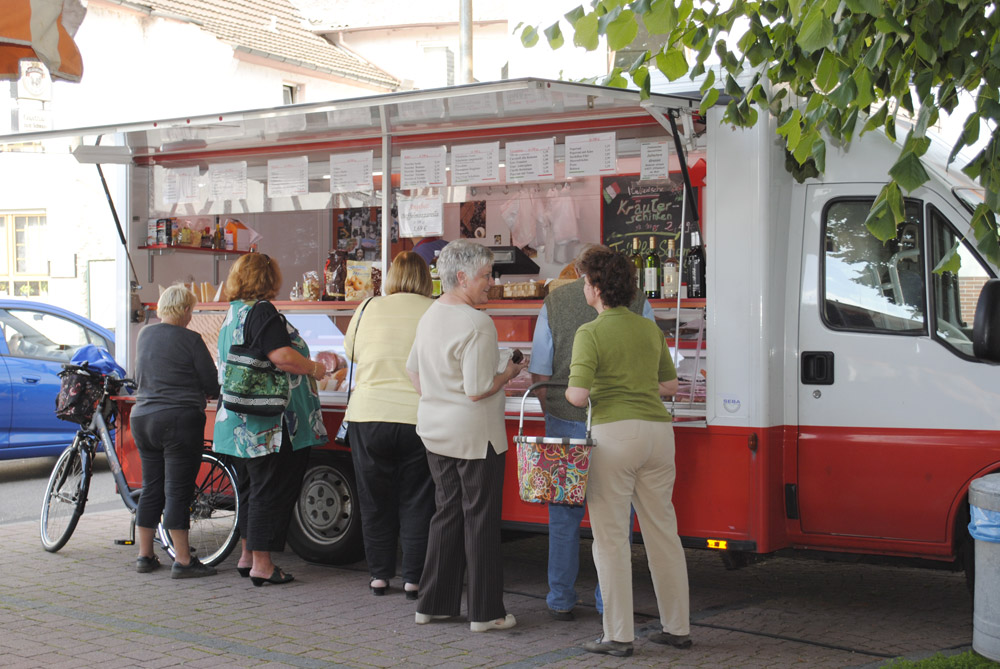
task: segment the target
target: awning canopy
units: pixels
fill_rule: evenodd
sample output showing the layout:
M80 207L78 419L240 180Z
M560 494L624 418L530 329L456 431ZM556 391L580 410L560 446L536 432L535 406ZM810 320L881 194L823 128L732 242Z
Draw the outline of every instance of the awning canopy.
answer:
M63 22L64 0L3 0L3 10L0 14L0 79L18 79L21 75L20 63L22 59L39 60L46 65L52 77L79 83L83 73L82 57L73 39Z
M700 95L653 95L642 101L637 91L558 81L530 78L412 91L237 112L0 136L0 152L41 142L44 152L75 152L83 162L158 164L198 163L239 156L251 159L297 152L316 152L378 144L388 138L395 145L491 136L501 139L511 134L544 133L554 126L587 128L667 125L663 117L671 110L686 110L685 118L698 109ZM93 147L93 136L117 136L116 146Z

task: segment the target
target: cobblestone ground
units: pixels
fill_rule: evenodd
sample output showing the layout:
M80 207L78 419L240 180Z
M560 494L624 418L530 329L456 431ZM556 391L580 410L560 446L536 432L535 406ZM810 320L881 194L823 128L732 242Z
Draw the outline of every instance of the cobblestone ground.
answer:
M0 526L3 553L0 583L0 666L61 668L98 667L434 667L438 669L476 667L878 667L897 655L915 658L967 649L971 641L971 602L962 573L781 558L775 558L735 571L725 570L717 554L688 550L694 647L684 652L637 639L633 658L623 659L585 654L578 644L600 635L600 620L593 606L594 574L587 541L581 549L580 605L575 623L551 621L545 609L546 538L534 536L504 542L506 607L519 621L510 631L472 634L464 620L418 626L413 623L414 603L405 599L398 581L386 597L371 597L364 563L335 568L307 564L289 551L275 560L297 578L287 586L255 588L235 572L235 554L210 578L174 582L166 569L146 575L134 573L135 548L113 544L128 531L128 512L85 513L71 541L55 555L42 551L35 522ZM642 546L634 547L637 636L655 628L655 605Z

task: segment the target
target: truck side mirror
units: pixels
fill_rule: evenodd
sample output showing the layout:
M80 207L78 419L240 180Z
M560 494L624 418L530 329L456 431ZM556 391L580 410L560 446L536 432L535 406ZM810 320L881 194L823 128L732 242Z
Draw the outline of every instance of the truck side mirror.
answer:
M984 285L978 300L973 328L973 352L976 357L1000 363L1000 279L989 279Z

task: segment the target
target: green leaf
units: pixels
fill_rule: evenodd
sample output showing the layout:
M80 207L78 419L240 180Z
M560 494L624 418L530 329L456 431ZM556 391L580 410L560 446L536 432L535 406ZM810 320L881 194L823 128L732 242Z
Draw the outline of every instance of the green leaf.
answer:
M786 138L786 148L793 153L800 142L801 134L801 116L798 110L794 108L786 122L777 128L777 133Z
M638 68L633 72L631 74L633 81L638 87L640 91L640 99L646 99L649 97L651 81L650 78L648 68L644 66Z
M948 272L956 273L959 271L961 264L958 252L960 245L960 241L956 240L950 250L944 254L942 258L933 269L933 273L939 275Z
M629 10L624 10L620 14L614 21L607 25L607 29L608 47L613 51L619 51L632 43L635 39L638 33L638 26L633 12Z
M817 168L820 173L825 172L826 142L819 136L817 139L813 141L810 154L812 159L815 163Z
M874 100L872 92L871 73L866 67L860 67L852 74L857 93L854 102L856 108L860 110L866 110Z
M909 35L904 27L890 14L886 14L879 18L875 22L875 28L882 33L895 33L900 35L903 42L908 41Z
M597 48L599 43L598 32L598 18L595 13L591 13L579 18L574 26L574 44L579 47L582 47L589 51L593 51Z
M883 126L886 121L888 113L888 104L883 104L876 112L874 115L869 117L862 131L862 134L869 131Z
M810 158L813 145L817 140L822 141L819 132L813 127L802 137L795 148L792 152L797 162L801 165L805 163Z
M575 29L577 21L582 18L586 15L586 13L582 6L579 6L574 9L564 15L564 16L571 26Z
M894 182L889 182L881 190L873 205L865 222L867 229L880 241L885 242L896 237L898 224L903 221L903 213L902 196L899 190L899 186Z
M806 52L812 52L829 46L834 36L834 30L831 20L822 13L822 3L815 2L811 7L803 20L795 42Z
M671 48L664 52L657 54L656 61L657 68L667 77L669 81L673 81L684 75L688 70L688 65L683 50L678 48Z
M615 67L611 73L604 77L600 84L603 86L622 89L627 88L628 84L627 80L623 77L621 68Z
M709 109L716 104L720 96L720 91L713 87L704 94L701 101L699 110L702 115L706 115Z
M881 16L884 11L883 3L878 0L846 0L846 5L853 14L868 14L876 17Z
M1000 264L1000 241L997 236L997 223L995 214L985 203L977 206L972 218L971 225L977 240L977 247L993 265Z
M837 85L838 81L839 68L836 55L828 50L824 50L817 67L815 82L822 91L828 93Z
M890 169L889 174L896 182L908 192L913 192L927 181L929 177L919 158L913 151L904 153Z
M830 102L839 109L843 110L854 101L857 96L857 90L853 78L847 77L834 92L829 95Z
M672 0L656 0L651 3L649 12L643 14L643 22L647 30L651 35L668 34L673 31L676 26L678 21L677 10L674 6Z
M549 27L544 31L550 47L554 50L558 49L563 45L565 41L560 28L559 22L556 22Z
M725 90L726 94L736 98L741 98L744 96L744 92L732 75L726 75Z
M521 33L521 40L523 47L530 48L536 45L539 39L537 31L533 26L526 26Z
M715 84L716 78L715 71L711 69L708 70L704 80L700 88L700 92L703 94Z

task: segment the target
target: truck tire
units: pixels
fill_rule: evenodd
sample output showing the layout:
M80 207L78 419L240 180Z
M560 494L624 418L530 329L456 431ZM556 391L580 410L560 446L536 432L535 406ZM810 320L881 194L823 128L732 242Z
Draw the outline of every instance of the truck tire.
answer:
M311 455L298 500L294 509L288 535L288 543L299 556L310 562L335 565L354 563L364 558L364 551L358 495L352 464L348 458L322 451L314 451Z

